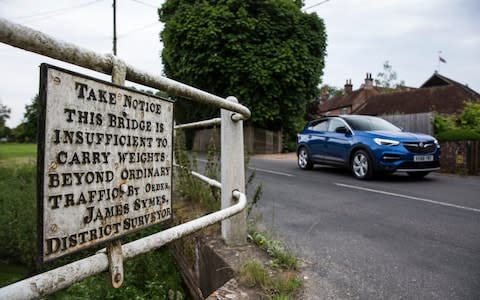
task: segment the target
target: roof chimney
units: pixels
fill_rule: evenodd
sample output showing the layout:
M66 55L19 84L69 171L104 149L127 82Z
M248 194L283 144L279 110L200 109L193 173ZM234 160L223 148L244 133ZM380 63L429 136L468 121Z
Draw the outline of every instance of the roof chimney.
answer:
M352 82L351 84L351 79L347 79L345 84L344 87L344 92L345 94L349 94L352 93L353 89Z
M372 74L370 73L366 73L365 84L364 88L367 89L372 89L373 87L373 83Z

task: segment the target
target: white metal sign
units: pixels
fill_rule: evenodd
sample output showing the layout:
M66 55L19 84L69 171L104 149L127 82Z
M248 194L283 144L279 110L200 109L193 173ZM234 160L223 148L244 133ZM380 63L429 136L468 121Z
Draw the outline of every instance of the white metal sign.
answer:
M171 101L108 83L48 65L41 64L41 79L40 132L38 162L39 251L41 260L48 261L169 219L172 215L171 206L173 119L173 105Z

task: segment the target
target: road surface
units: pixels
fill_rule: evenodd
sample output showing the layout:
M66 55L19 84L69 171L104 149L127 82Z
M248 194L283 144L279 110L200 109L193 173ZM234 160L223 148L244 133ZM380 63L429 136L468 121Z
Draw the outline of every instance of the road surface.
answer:
M431 174L422 180L412 180L407 176L395 175L371 181L355 180L348 171L316 166L312 171L301 171L293 160L267 160L253 157L250 161L249 170L256 169L256 183L263 183L264 193L254 213L262 216L258 226L273 234L274 238L284 241L291 250L304 260L307 277L305 281L311 299L480 299L480 178L438 174Z

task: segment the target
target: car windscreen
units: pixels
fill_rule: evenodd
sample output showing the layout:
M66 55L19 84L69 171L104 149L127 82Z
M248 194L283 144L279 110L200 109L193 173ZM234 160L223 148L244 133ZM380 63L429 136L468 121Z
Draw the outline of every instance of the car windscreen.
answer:
M387 121L380 118L374 117L344 117L344 119L353 130L366 131L393 131L397 132L402 130L401 129L392 124Z

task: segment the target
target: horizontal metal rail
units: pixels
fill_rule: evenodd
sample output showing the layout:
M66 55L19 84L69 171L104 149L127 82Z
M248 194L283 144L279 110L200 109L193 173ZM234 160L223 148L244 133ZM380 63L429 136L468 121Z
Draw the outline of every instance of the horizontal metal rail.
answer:
M0 289L0 299L33 299L41 297L62 289L90 276L100 273L108 269L108 258L104 248L96 254L38 275L34 276L7 286ZM237 204L188 222L138 240L129 243L122 246L122 252L125 259L129 259L161 247L170 242L185 236L213 224L226 219L243 211L246 206L247 202L245 194L238 191L233 191L232 196L238 200ZM196 173L196 176L213 186L220 187L220 183L200 174Z
M217 181L199 173L194 171L189 171L192 175L200 179L205 182L211 186L216 187L221 189L221 183ZM185 167L174 163L173 166L179 168L184 169L188 169Z
M191 171L191 174L196 177L204 181L209 184L209 185L214 187L221 188L221 183L217 181L207 177L201 174L194 171Z
M180 129L195 128L212 126L221 124L221 118L213 118L213 119L195 122L184 124L177 125L173 128L177 129Z
M12 22L0 17L0 42L19 48L66 62L107 74L111 76L114 62L119 60L112 55L100 55L93 51L83 48L71 43L60 41L48 35L25 26ZM201 90L165 77L152 75L142 71L130 65L126 64L126 80L147 86L165 91L170 95L182 97L197 102L218 107L239 113L243 119L247 119L251 116L251 112L247 107Z

